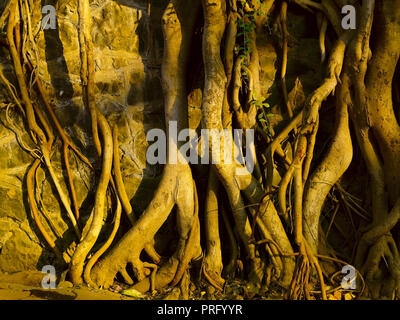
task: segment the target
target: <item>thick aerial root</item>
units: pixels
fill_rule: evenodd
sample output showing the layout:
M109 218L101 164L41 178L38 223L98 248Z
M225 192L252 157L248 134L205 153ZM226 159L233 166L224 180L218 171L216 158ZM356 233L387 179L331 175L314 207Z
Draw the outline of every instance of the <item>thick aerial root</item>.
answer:
M85 87L85 93L86 97L85 104L89 109L91 118L91 124L93 140L95 147L99 157L101 156L102 152L101 144L98 132L98 125L97 108L95 104L95 84L94 80L95 68L93 54L93 45L91 36L90 9L89 0L79 0L78 4L79 24L79 36L81 57L82 61L81 68L81 74L82 82Z
M307 142L305 136L300 136L297 146L296 156L293 162L294 171L293 175L294 179L294 188L295 192L294 207L294 223L295 229L294 231L295 241L299 248L299 254L294 275L289 291L288 299L299 299L303 296L310 300L308 286L310 271L310 264L305 245L305 241L303 241L302 220L302 201L303 193L302 174L301 167L304 159L306 146Z
M399 33L399 24L397 20L399 14L398 3L389 6L384 2L376 2L378 8L374 9L375 1L368 1L362 4L360 27L352 43L348 65L354 89L354 106L351 110L352 119L356 130L357 137L371 181L372 204L371 208L373 220L369 230L362 235L357 250L355 263L366 276L369 290L374 299L380 296L391 297L393 292L399 287L399 255L397 246L391 235L391 230L397 223L399 219L399 178L398 171L399 146L398 142L400 132L398 122L395 117L392 101L392 85L394 70L399 58L399 43L397 38L390 37L394 32ZM397 21L393 23L384 23L380 29L378 39L371 57L369 43L374 15L379 11L380 19ZM393 210L388 213L390 206Z
M377 299L381 297L391 298L394 293L398 295L400 287L400 255L396 244L391 235L384 235L379 239L370 247L365 262L364 260L360 270L363 275L365 275L365 279L372 298ZM357 262L356 267L359 262Z
M60 199L64 206L71 221L72 222L75 233L78 238L78 240L81 236L81 235L75 216L70 206L69 200L67 194L64 192L55 172L50 160L50 156L47 149L42 150L43 152L43 157L48 170L54 184L59 195Z
M337 85L340 81L340 76L342 69L344 61L345 51L351 35L348 33L344 33L342 37L337 40L333 49L330 57L328 63L327 71L327 75L320 86L310 95L306 102L304 115L303 121L304 129L308 130L307 129L307 125L311 130L313 125L317 122L318 114L321 107L322 103L335 89Z
M374 223L370 229L362 235L357 250L355 262L356 266L361 267L361 272L366 275L366 281L370 287L370 291L374 298L378 298L380 294L387 297L391 296L392 290L400 288L400 258L397 246L390 232L400 219L400 201L398 200L390 213L381 221ZM390 288L382 284L389 281L384 280L385 275L382 271L382 263L385 264L389 272L389 278L393 280Z
M383 1L376 1L376 9L374 9L374 1L368 1L364 4L362 13L365 17L365 31L360 33L358 38L359 42L355 49L362 53L361 60L360 68L354 70L355 78L360 81L354 82L355 88L361 87L362 105L357 106L361 112L367 113L370 126L379 148L379 153L382 159L386 188L388 192L390 205L394 205L400 194L400 126L395 114L396 107L393 103L392 88L395 70L399 60L400 52L400 39L391 35L400 33L400 2L396 0L391 3ZM375 28L380 31L376 36L376 44L369 60L369 38L374 16L382 28ZM357 73L366 77L359 79Z
M238 248L237 241L236 241L234 233L231 226L231 222L224 207L222 205L221 208L221 213L226 231L228 235L229 242L230 252L228 263L224 266L223 273L223 274L226 279L230 279L234 278L237 264L238 252Z
M156 290L156 273L157 275L158 266L155 264L144 262L144 267L148 269L147 270L151 269L150 270L150 291L153 292ZM148 273L145 268L146 275Z
M198 215L198 199L196 187L193 180L194 206L194 212L192 220L192 225L190 229L188 239L184 244L184 248L182 250L182 254L178 255L180 262L175 276L171 284L173 287L180 281L190 262L194 258L198 258L201 254L200 241L200 225ZM185 234L186 232L182 233Z
M281 83L283 96L289 117L289 118L293 118L293 111L288 103L288 97L286 81L287 62L288 54L288 42L287 19L287 8L288 6L287 1L282 1L280 16L282 33L283 42L282 47L282 51L281 74Z
M40 160L36 159L33 163L27 174L26 182L27 184L27 190L29 202L33 218L39 230L46 241L56 255L58 259L61 259L61 255L55 244L53 240L44 228L40 220L39 215L39 210L38 210L34 194L34 181L35 173L40 164Z
M347 169L350 164L352 159L353 149L350 134L349 126L348 105L350 101L348 85L349 81L348 77L344 77L338 92L336 119L336 126L334 138L326 155L312 174L306 185L303 207L304 215L304 234L314 253L317 253L319 235L318 230L320 214L326 197L333 186Z
M368 231L363 234L360 240L359 249L359 255L363 255L367 246L371 245L376 242L380 238L385 235L390 233L390 232L398 222L400 218L400 199L399 199L390 213L383 219L370 227Z
M132 208L128 197L126 193L125 187L123 182L122 177L120 166L119 146L118 139L118 126L114 124L113 131L113 166L116 185L117 193L118 191L118 196L121 200L122 205L127 216L133 225L135 221L134 215L132 213Z
M122 211L121 204L120 200L117 198L117 207L115 213L114 221L114 225L111 233L108 239L107 240L103 245L92 257L88 262L85 268L84 275L84 279L87 284L93 287L95 287L95 285L91 279L90 273L93 266L104 252L109 248L113 241L118 230L120 224L121 212Z
M165 180L160 183L158 191L147 209L139 219L135 225L110 253L109 255L97 264L93 270L94 278L97 284L106 288L110 286L116 273L120 272L129 283L134 283L127 274L125 267L130 262L135 276L139 283L146 284L146 263L141 262L139 258L140 253L144 248L145 244L152 239L165 220L168 216L173 205L172 198L172 193L177 194L173 190L168 193L165 189ZM171 274L171 272L162 267L157 273L155 282L157 288L164 286L174 280L177 284L176 278L179 281L186 268L189 261L199 254L199 242L200 238L198 217L192 213L192 224L190 224L191 230L187 233L189 236L182 250L177 249L173 259L179 263L180 271L177 273L178 265L173 264L175 270L171 277L168 275L168 283L164 284L165 280L159 280L159 277L165 279L164 273ZM168 178L169 173L169 169L166 169L165 177ZM148 219L156 219L157 224L153 223ZM127 245L130 249L122 249ZM169 193L169 200L165 196ZM193 193L191 197L193 204ZM172 186L171 181L168 186ZM182 198L187 198L183 194ZM163 218L159 215L163 213ZM150 229L145 230L145 226ZM188 188L181 186L185 189Z
M273 209L269 211L268 206L274 206L268 196L262 202L257 212L253 213L256 210L251 210L253 217L253 221L256 221L258 228L263 239L255 243L255 245L263 245L271 260L271 265L273 273L272 275L274 279L284 287L289 283L293 273L294 265L292 267L290 260L281 257L282 251L281 247L275 240L282 244L286 252L292 253L293 252L291 248L287 248L285 241L286 234L280 232L279 227L277 227L271 234L270 229L271 225L265 223L265 217L268 211L273 214L276 214ZM257 217L260 213L264 218ZM267 266L267 271L269 270L269 266Z
M93 210L93 218L89 230L84 238L77 247L71 261L70 273L73 284L80 284L82 281L81 277L82 275L84 262L87 255L95 243L101 230L105 209L107 188L111 177L111 173L113 154L113 147L112 134L107 121L103 115L98 111L98 121L103 137L104 144L103 147L104 152L103 155L103 159L102 170L98 186L96 191L95 202Z
M245 209L244 200L241 194L241 191L235 179L233 174L228 171L225 171L224 165L220 166L218 165L216 169L217 173L221 174L220 179L227 193L230 205L234 219L236 230L242 242L245 251L250 261L250 265L251 269L258 269L259 260L256 258L256 254L255 245L251 241L253 232Z
M218 179L212 168L209 175L208 188L205 211L205 224L207 243L207 247L202 270L207 280L216 288L221 291L224 281L221 277L222 268L223 268L222 262L221 245L220 241L219 224L218 218L219 214L217 194L218 194Z
M227 24L227 28L225 42L225 50L224 54L225 60L225 72L227 77L227 81L225 85L225 91L223 107L222 116L222 120L224 128L230 128L232 125L232 115L231 113L229 99L228 100L229 91L228 89L231 82L233 70L234 62L234 50L236 42L237 30L237 18L238 18L236 2L235 0L230 0L230 8L228 20Z
M193 183L192 181L190 169L187 165L167 165L164 169L163 176L157 189L153 199L135 224L106 256L95 265L92 272L92 279L97 285L107 288L112 284L115 276L118 272L124 271L128 263L131 264L136 280L140 281L145 278L145 273L143 263L139 258L144 246L153 240L155 235L167 218L175 204L176 196L187 197L193 199L193 190L187 188L187 182ZM178 186L177 171L180 175L179 181L181 183L178 191Z
M132 226L135 224L136 220L133 210L126 192L124 183L122 177L120 166L119 146L118 139L118 128L116 124L113 128L113 169L115 180L115 188L124 210ZM157 264L161 261L161 257L154 248L154 243L149 243L145 245L145 250L146 254L150 257L153 262Z
M277 257L273 263L277 268L275 271L281 286L287 287L292 278L295 263L294 259L289 256L293 253L293 249L283 225L271 197L270 193L265 194L265 192L258 184L253 176L241 176L241 178L237 177L237 182L249 202L258 205L258 210L254 214L250 208L254 220L257 217L256 223L262 236L266 240L269 247L267 251L271 250L271 254L276 255L278 252L287 254L289 255L281 259ZM250 239L254 240L252 234Z
M224 164L222 158L220 150L213 145L213 141L218 141L219 137L217 131L223 129L221 116L225 92L226 77L220 54L220 46L225 28L226 15L224 1L216 0L202 0L205 21L203 39L203 58L205 66L205 79L202 110L204 127L210 130L210 136L209 147L212 161L216 164L214 168L219 178L227 193L238 233L243 242L244 248L253 266L255 261L255 249L254 245L249 243L252 232L238 184L235 179L237 166L233 164Z
M303 115L303 109L302 111L292 118L292 119L289 123L279 134L275 136L273 141L270 143L265 152L264 155L267 160L267 175L266 188L265 188L267 192L272 192L272 187L275 167L274 169L274 155L278 150L282 150L281 144L287 137L291 131L296 129L301 123ZM282 156L286 154L282 151Z
M349 35L344 35L336 44L332 52L328 65L328 75L324 80L320 87L311 94L306 102L304 111L300 112L282 132L276 137L267 150L267 156L270 161L268 170L267 183L267 191L272 191L273 165L274 161L273 156L277 147L287 135L292 130L298 126L300 119L298 117L303 116L303 127L297 141L296 154L294 159L281 182L279 193L279 201L282 213L287 221L286 196L286 190L292 178L294 183L294 215L295 237L296 242L300 250L300 255L297 260L297 264L289 292L289 298L295 298L304 297L309 298L308 282L310 274L310 265L314 266L320 279L322 295L326 300L326 293L324 289L324 282L322 272L316 259L308 247L307 241L303 239L303 224L309 221L303 221L303 194L304 184L307 178L312 158L318 124L319 112L322 103L335 88L339 80L344 58L345 50ZM349 136L347 110L347 104L343 102L342 113L339 113L342 125L343 137L347 137L347 145L350 144L350 150L352 150ZM344 165L340 166L337 175L334 171L334 175L333 184L348 166L350 161L344 161ZM326 195L322 195L320 207L318 213L322 207ZM318 227L319 215L313 214L312 219L318 218L316 224ZM318 242L314 239L313 244ZM326 178L323 175L320 179ZM311 199L315 200L315 195ZM326 170L321 171L324 174Z
M278 253L285 253L292 254L293 250L282 223L275 208L274 204L269 193L265 194L255 181L254 176L250 179L238 179L239 185L249 202L259 205L256 212L250 208L249 209L253 217L253 224L256 223L260 232L262 238L261 243L265 243L267 253L271 256L272 262L275 267L275 277L281 286L285 287L289 284L292 278L294 267L294 262L293 258L289 257L282 258L278 257ZM253 235L251 235L252 243L254 243ZM256 245L261 244L258 241Z
M79 210L76 193L72 176L72 173L69 161L69 153L68 146L64 145L63 151L64 155L64 160L67 173L68 181L70 188L71 195L73 207L74 208L75 216L78 226L79 228Z
M207 281L216 289L221 292L223 291L223 286L225 282L223 278L219 277L219 275L214 273L212 273L212 277L209 273L206 268L206 265L203 265L202 269L202 273Z
M295 241L299 248L299 255L297 260L297 264L292 282L289 291L288 297L291 299L298 299L304 297L310 300L308 285L310 273L310 265L314 265L320 280L321 290L323 299L326 300L326 293L323 276L318 262L314 255L311 251L308 244L303 235L303 208L302 204L303 196L303 183L302 166L304 161L307 143L307 139L303 136L300 136L297 146L295 159L293 160L294 172L293 176L294 182L294 231Z
M155 278L153 284L153 289L152 288L152 281L151 277L147 277L135 284L132 288L137 290L143 293L151 290L159 290L167 286L173 279L176 273L179 264L179 260L173 255L155 274Z
M292 163L286 172L280 183L278 193L278 197L280 208L280 215L282 215L285 220L285 221L289 226L289 219L287 207L286 203L287 195L287 190L290 182L292 181L295 170L295 167L293 163Z

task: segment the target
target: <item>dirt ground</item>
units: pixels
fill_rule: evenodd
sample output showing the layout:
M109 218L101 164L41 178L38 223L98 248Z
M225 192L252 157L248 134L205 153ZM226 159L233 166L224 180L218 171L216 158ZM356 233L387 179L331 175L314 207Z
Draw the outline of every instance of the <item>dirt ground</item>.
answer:
M67 281L63 281L57 284L57 289L43 289L41 286L41 282L45 274L35 271L29 272L21 272L13 274L0 274L0 300L133 300L133 298L117 293L109 291L92 289L85 286L77 288L73 288L71 283Z
M115 283L109 290L93 289L83 285L79 287L73 287L71 282L59 280L58 279L56 289L46 289L42 288L41 283L45 274L39 271L27 271L11 274L4 274L0 273L0 301L3 300L136 300L140 299L149 300L176 300L180 296L178 287L166 289L159 292L147 293L140 298L129 296L119 293L130 287L128 285ZM216 299L242 300L245 299L263 299L273 300L283 298L276 295L260 296L255 296L248 291L244 282L236 281L230 281L225 287L224 292L211 294L203 287L204 291L191 286L189 294L189 299L201 300Z
M4 274L0 273L0 301L7 300L176 300L180 298L179 286L141 295L136 291L140 296L122 294L123 291L129 289L128 285L116 281L112 287L108 290L96 289L90 288L85 285L74 287L71 282L58 279L56 289L46 289L42 288L41 283L45 275L39 271L25 271L12 274ZM232 280L227 282L223 292L210 291L204 287L200 289L193 285L189 285L188 300L254 300L279 300L283 299L282 295L272 288L263 294L253 294L245 281ZM328 294L328 300L353 300L356 296L346 292L337 291L335 294ZM358 298L362 300L367 298Z

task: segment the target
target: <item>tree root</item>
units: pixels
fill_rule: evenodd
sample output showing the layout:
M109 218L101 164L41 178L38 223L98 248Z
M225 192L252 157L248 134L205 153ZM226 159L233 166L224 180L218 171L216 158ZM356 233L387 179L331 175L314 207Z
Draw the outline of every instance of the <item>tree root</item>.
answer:
M210 170L205 212L205 223L207 242L207 248L203 264L202 271L206 278L217 290L222 291L224 281L221 277L222 267L223 269L222 258L218 218L219 212L217 195L218 193L218 179L213 169Z
M26 180L27 186L28 197L32 215L37 226L42 235L50 247L54 252L58 259L62 259L61 253L56 246L55 243L43 226L40 220L39 216L39 212L36 201L34 195L34 179L35 173L40 164L40 160L36 159L33 163L28 171Z
M135 284L132 288L140 292L144 293L150 290L159 290L167 286L173 279L176 273L179 264L179 260L176 257L172 256L166 263L162 265L160 269L159 269L155 274L153 270L154 277L154 281L151 277L147 277ZM153 283L153 289L152 286L152 281Z
M175 286L181 279L188 266L189 262L193 259L198 257L202 254L200 246L200 227L198 215L198 199L196 187L195 183L193 180L194 204L194 210L193 223L190 229L190 232L181 254L178 254L179 260L180 262L177 271L173 280L170 286Z
M70 271L71 279L74 284L80 284L82 281L81 277L83 270L83 265L86 257L90 250L94 245L101 230L105 209L106 194L108 185L111 177L111 173L113 154L113 143L111 130L105 117L97 110L97 118L103 137L104 142L103 147L104 152L102 170L98 185L96 192L95 201L93 211L93 218L89 230L84 238L77 247L71 261Z
M393 292L400 290L400 256L396 244L391 235L385 235L376 241L369 249L368 255L361 268L361 273L365 275L369 291L373 299L377 299L380 297L391 297ZM382 265L386 265L388 273L387 275L384 269L382 267Z
M179 164L172 163L173 148L183 146L182 141L168 141L168 161L152 201L140 217L135 216L123 182L120 161L117 124L111 130L108 122L96 107L93 47L91 36L89 0L78 0L80 56L82 61L81 74L85 107L90 111L92 137L98 157L103 162L91 219L82 238L79 223L79 209L69 156L71 150L92 170L92 164L78 149L62 127L51 105L39 78L37 49L31 26L31 13L28 1L9 0L0 19L0 30L8 17L7 40L2 42L10 51L19 91L10 82L0 67L0 78L8 94L9 102L0 106L6 108L6 119L17 136L17 142L35 159L26 176L29 204L33 219L45 241L60 259L61 255L39 216L37 169L44 163L79 241L70 265L70 273L73 284L82 284L82 277L89 286L109 288L118 272L135 289L142 292L180 285L173 293L188 299L189 267L202 260L201 272L212 291L224 291L225 278L234 277L238 268L240 276L247 277L246 297L251 298L271 282L282 285L290 299L313 299L317 293L324 299L338 288L326 290L325 279L333 280L338 272L331 276L328 268L321 269L318 259L344 264L341 260L317 254L326 250L320 218L330 190L345 173L353 159L353 145L349 127L349 113L353 122L355 135L370 178L372 223L360 238L356 250L355 264L365 278L372 297L400 295L400 255L394 235L400 219L400 128L393 106L392 90L397 95L398 83L392 81L399 61L399 38L391 35L400 33L400 0L388 1L372 1L352 1L358 11L356 31L343 31L339 8L346 2L341 0L298 0L294 1L312 14L317 13L321 61L327 56L325 44L334 35L327 31L329 22L337 35L327 65L327 75L316 89L307 98L301 111L294 115L297 100L288 94L285 81L288 63L288 5L292 2L217 0L170 0L162 18L162 28L164 36L164 56L161 70L166 128L174 120L179 131L188 127L188 93L193 89L186 86L191 64L194 31L200 29L198 12L202 3L204 22L202 48L204 79L196 75L191 80L205 83L202 95L202 127L212 133L207 152L212 160L205 206L205 257L202 251L198 196L191 168L178 152ZM281 131L282 120L263 126L257 122L257 104L262 96L260 78L261 73L257 39L273 7L280 28L282 43L280 79L289 123ZM263 164L258 162L255 144L245 148L233 147L235 155L253 155L254 173L238 162L227 164L213 145L223 129L231 133L226 139L233 140L232 132L235 127L258 130L263 152ZM336 122L331 143L322 159L315 159L314 148L319 146L317 135L323 102L336 91ZM178 239L174 254L162 266L160 256L154 248L154 238L175 207ZM364 214L369 206L346 198L342 189L338 202L333 192L334 212L326 233L330 232L332 224L343 206L355 232L359 217L370 223ZM108 199L115 197L110 206L114 211L114 226L107 240L84 265L101 232ZM62 156L65 163L67 192L58 177L51 161L55 147L52 126L62 141ZM35 148L21 140L21 131L9 118L9 107L18 107L26 123L28 132ZM126 214L133 227L108 251L118 231L122 209ZM223 265L221 242L223 234L229 243L229 256ZM370 37L375 16L378 22L374 33L379 36L370 50ZM47 114L31 99L34 86ZM143 250L154 263L141 259ZM229 204L233 219L223 210ZM244 38L244 53L239 42ZM60 237L49 222L50 230ZM30 79L24 74L30 71Z
M81 67L81 74L82 82L85 88L85 103L88 107L90 112L93 141L99 157L101 156L102 151L101 144L98 132L98 127L97 108L95 104L95 96L94 73L95 69L93 55L93 45L91 36L90 9L89 0L79 0L78 3L79 27L79 37L81 57L82 62Z
M349 94L348 89L349 81L348 77L343 77L341 86L338 91L338 96L336 118L336 123L335 136L326 155L312 174L306 185L304 201L304 234L314 253L317 253L319 235L318 231L319 219L325 199L332 187L347 169L351 162L353 149L350 135L349 124L349 118L347 108L349 101Z
M15 0L11 0L9 18L7 30L7 37L12 58L14 65L14 69L20 89L22 99L25 106L26 117L29 129L33 140L38 143L47 168L51 176L61 200L73 225L76 235L80 238L80 232L77 226L77 222L68 202L68 198L65 194L60 184L52 166L50 159L50 152L47 139L44 133L37 123L36 120L34 107L33 107L25 81L24 75L20 59L14 40L14 34L15 18L18 8L18 2Z
M92 267L110 246L112 243L118 230L120 223L121 213L122 209L121 206L121 202L117 197L117 205L114 220L114 225L111 233L109 237L105 243L103 245L92 257L88 262L85 268L84 275L84 279L87 284L93 287L97 287L96 286L92 280L90 275Z
M135 221L135 217L132 213L132 207L126 192L122 177L120 166L119 148L118 137L118 126L114 124L113 131L113 162L114 174L116 183L116 187L118 194L119 199L120 199L125 212L129 219L133 226Z

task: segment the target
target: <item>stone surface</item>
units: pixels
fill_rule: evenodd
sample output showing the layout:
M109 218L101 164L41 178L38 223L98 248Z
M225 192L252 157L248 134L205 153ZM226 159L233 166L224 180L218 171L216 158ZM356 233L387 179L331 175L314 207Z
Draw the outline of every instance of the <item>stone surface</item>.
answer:
M135 211L142 211L150 199L159 178L160 168L147 166L145 158L147 144L146 131L154 127L163 127L159 61L154 61L151 69L147 67L146 33L138 30L145 30L147 9L144 1L121 1L99 0L91 1L92 23L92 35L94 46L96 103L111 125L119 125L122 174ZM31 215L27 198L25 176L33 160L29 153L21 149L19 141L31 149L34 145L24 130L21 117L11 109L8 114L9 122L4 111L0 115L0 273L12 273L25 270L40 270L43 265L53 263L55 258L39 232ZM57 30L41 30L37 36L38 72L61 124L77 145L92 162L96 159L91 137L89 112L83 107L80 74L80 52L78 37L77 0L44 0L38 2L32 13L32 25L39 25L42 18L41 6L48 4L55 5L57 13ZM36 195L41 214L41 222L63 253L77 240L71 229L71 225L51 182L46 168L42 165L38 170ZM86 221L90 215L94 199L93 195L96 183L94 174L70 152L70 160L82 221ZM65 193L69 192L65 183L65 168L60 152L56 150L52 159L54 167ZM0 51L0 61L5 67L6 75L10 80L14 78L7 51ZM162 37L159 29L151 38L158 48L162 48ZM159 21L160 10L156 10L151 18ZM0 101L4 100L4 89L0 88ZM160 89L154 92L148 87Z

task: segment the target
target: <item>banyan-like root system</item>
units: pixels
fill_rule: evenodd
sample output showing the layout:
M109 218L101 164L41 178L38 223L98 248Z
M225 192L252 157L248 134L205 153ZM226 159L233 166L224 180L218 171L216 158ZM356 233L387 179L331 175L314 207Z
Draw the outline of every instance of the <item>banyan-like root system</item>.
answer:
M345 1L203 0L169 0L161 19L164 41L161 77L164 99L164 118L168 136L172 120L178 132L189 127L188 104L196 96L201 107L201 123L192 130L208 129L209 136L194 142L201 155L209 155L210 165L197 169L178 151L185 142L167 139L167 163L151 200L144 212L135 212L125 189L118 142L118 126L102 114L96 104L94 45L91 38L90 0L79 0L77 6L83 101L91 120L91 133L99 165L92 164L62 127L40 78L39 63L27 50L37 50L31 24L31 0L9 0L0 18L0 30L6 29L6 37L0 43L9 51L15 77L13 84L0 65L0 80L9 99L4 105L6 124L13 130L22 149L32 156L32 163L25 176L30 213L41 237L59 259L69 264L69 279L76 285L85 283L93 287L111 288L117 275L139 292L159 290L169 286L177 287L172 293L188 299L190 282L208 286L208 293L219 295L232 278L241 276L247 279L245 294L250 298L279 286L284 296L291 299L328 299L337 284L335 277L339 267L346 263L355 265L372 298L400 296L400 258L396 231L400 217L400 126L395 105L399 103L400 81L394 76L399 67L400 42L400 0L386 1L381 0L351 1L358 13L356 30L344 30L341 26L341 8ZM292 6L300 6L307 16L316 18L316 42L326 74L311 92L304 92L299 76L290 89L292 35L291 30ZM47 172L78 241L70 262L56 245L58 235L45 225L36 191L38 187L37 171L43 169ZM83 225L70 162L72 152L95 173L99 169L93 206L87 225ZM277 78L281 101L272 109L267 103L262 66L265 62L261 49L266 38L271 42L275 35L279 42L279 74ZM342 212L346 213L353 229L361 230L338 249L328 242L334 228L346 239L346 233L336 219ZM157 241L160 229L170 216L174 220L176 241L171 241L169 256L162 258ZM369 185L356 196L347 191L347 176L353 163L359 179L366 171ZM251 133L255 132L256 142L249 145L227 147L236 156L230 163L224 156L224 140L232 141L239 135L245 142ZM66 168L65 181L60 179L52 162L52 154L60 151ZM29 141L24 141L10 114L13 109L24 121ZM97 243L107 221L109 212L113 213L113 226L104 243ZM319 133L328 119L336 120L328 138ZM131 224L125 234L119 235L123 211ZM343 256L344 248L351 253L346 262L335 257L335 249ZM333 202L333 213L326 231L324 220ZM197 280L189 270L194 266L198 267ZM203 68L199 73L191 72L196 64ZM195 52L200 46L193 41L201 41L202 55ZM252 167L242 162L243 158L252 160ZM57 137L62 141L62 149L58 150ZM377 35L371 46L371 34Z

